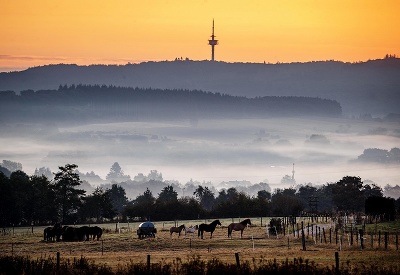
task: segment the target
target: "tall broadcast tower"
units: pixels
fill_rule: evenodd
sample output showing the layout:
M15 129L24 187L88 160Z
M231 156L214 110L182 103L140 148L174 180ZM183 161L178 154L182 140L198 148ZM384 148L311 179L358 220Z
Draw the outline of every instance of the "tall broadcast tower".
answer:
M218 40L215 39L214 30L214 18L213 20L212 32L211 39L207 41L209 41L209 45L211 45L212 51L211 60L214 61L214 48L217 44L218 46Z

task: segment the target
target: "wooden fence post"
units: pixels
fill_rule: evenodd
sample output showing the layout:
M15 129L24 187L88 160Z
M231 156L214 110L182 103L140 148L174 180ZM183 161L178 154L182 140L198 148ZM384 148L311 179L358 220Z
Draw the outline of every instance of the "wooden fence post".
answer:
M340 237L340 251L343 245L343 234L341 234Z
M380 247L381 237L381 232L379 229L378 236L378 247Z
M353 246L353 228L351 225L350 232L350 245Z
M319 242L322 243L322 236L321 231L321 227L318 227L318 231L319 235L318 233Z
M339 229L335 228L335 234L336 242L336 246L338 243L338 230Z
M147 257L147 269L149 272L150 268L150 254L148 254Z
M291 221L292 225L292 229L294 237L295 237L295 232L296 234L295 230L294 223L295 222Z
M306 251L305 237L303 225L303 221L302 220L301 225L302 239L303 251Z
M373 235L374 237L373 233L370 234L371 244L371 248L373 248Z
M57 259L57 263L56 265L57 267L57 271L60 267L60 252L57 252L57 257L56 255Z
M239 254L237 251L235 254L236 264L238 269L240 269L240 265Z
M336 273L339 274L339 254L336 250L335 255L335 261Z
M362 229L359 229L360 241L360 247L362 251L364 248L364 233Z
M322 236L321 231L321 227L318 227L319 235L319 240L321 244L322 242Z
M356 243L358 247L359 235L357 232L357 229L355 232L356 236Z
M313 223L311 226L311 233L313 239L314 236Z
M388 246L388 232L384 232L384 236L385 246L385 250L387 250Z

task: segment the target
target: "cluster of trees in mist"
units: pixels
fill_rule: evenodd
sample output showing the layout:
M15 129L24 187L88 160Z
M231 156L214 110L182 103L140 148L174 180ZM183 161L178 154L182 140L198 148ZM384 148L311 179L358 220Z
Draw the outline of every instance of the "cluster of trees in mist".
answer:
M309 213L324 213L329 214L337 211L362 212L373 215L383 215L385 219L393 219L400 208L400 198L396 199L383 197L382 189L374 184L365 184L360 177L346 176L334 183L328 183L317 188L311 185L301 185L284 189L276 189L273 193L261 189L254 197L233 187L214 192L207 186L197 185L193 193L185 196L179 196L173 185L167 185L157 194L153 194L148 188L131 201L126 196L125 189L120 185L113 183L109 188L97 187L91 194L87 194L81 187L81 180L75 164L67 164L61 167L51 180L43 174L30 176L21 170L16 170L6 175L4 166L0 171L0 226L42 224L50 224L58 221L66 224L94 222L134 220L139 221L148 219L155 220L163 220L217 218L267 216L294 216ZM6 162L16 168L21 168L13 162ZM152 178L152 184L163 183ZM109 175L117 172L111 168Z
M282 97L270 96L251 98L193 90L170 90L118 87L114 86L86 85L61 85L57 90L22 90L18 96L14 91L0 91L0 117L8 121L14 121L20 119L27 121L37 120L45 121L50 118L61 121L76 119L80 121L102 119L122 120L127 119L164 119L187 118L192 119L222 117L236 118L301 115L340 116L342 111L340 105L337 101L319 98L286 96Z

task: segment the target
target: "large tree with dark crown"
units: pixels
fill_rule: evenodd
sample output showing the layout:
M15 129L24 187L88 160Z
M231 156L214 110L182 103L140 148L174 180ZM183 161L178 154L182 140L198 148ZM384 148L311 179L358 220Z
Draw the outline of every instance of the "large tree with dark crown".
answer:
M56 206L57 212L62 223L69 222L76 222L76 214L79 208L82 204L82 199L85 194L85 191L77 188L81 183L79 176L80 175L74 171L78 166L75 164L68 164L59 167L59 172L55 173L54 182L54 188L56 192Z

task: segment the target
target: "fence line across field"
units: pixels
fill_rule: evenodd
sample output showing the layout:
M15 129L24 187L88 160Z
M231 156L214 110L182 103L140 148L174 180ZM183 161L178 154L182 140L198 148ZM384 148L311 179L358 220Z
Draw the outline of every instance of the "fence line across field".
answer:
M253 249L260 244L259 239L267 239L271 238L278 239L282 239L282 243L287 241L288 250L295 245L301 246L303 250L307 250L306 246L322 246L329 245L337 248L339 251L356 247L360 249L393 249L398 250L398 232L392 232L371 230L367 232L362 225L355 227L354 226L338 228L331 220L324 219L324 223L314 224L309 222L311 218L307 217L296 218L301 223L283 223L283 232L271 237L270 230L268 221L274 218L268 217L261 217L257 218L252 218L252 223L251 227L265 227L265 233L259 236L252 234L243 239L251 239ZM98 225L109 231L108 233L129 234L136 230L140 222L134 222L99 224L91 224L90 226ZM32 234L41 235L45 226L32 226L30 227L14 227L11 229L3 229L3 232L8 232L2 236L15 236L19 235L23 236ZM184 223L187 224L198 224L202 222L209 222L213 219L203 219L199 220L165 221L153 222L159 229L165 231L172 226ZM21 245L12 241L9 244L12 256L16 253L20 254L27 250ZM104 234L99 246L101 243L101 254L108 252L103 248L113 245ZM230 218L228 219L221 219L222 228L228 227L229 223L244 220L241 218ZM192 235L188 245L190 249L195 248L196 243L192 243ZM282 217L282 220L288 221L288 217ZM266 226L261 225L263 220Z

